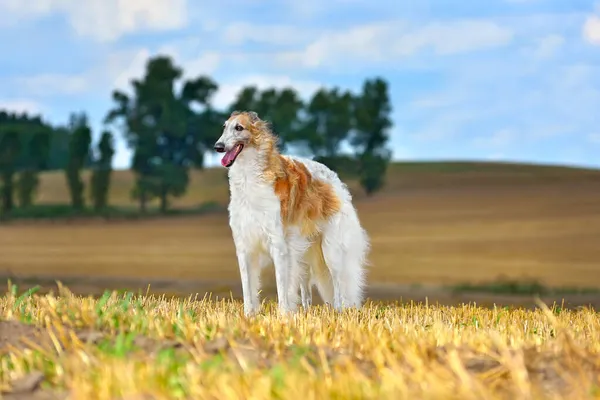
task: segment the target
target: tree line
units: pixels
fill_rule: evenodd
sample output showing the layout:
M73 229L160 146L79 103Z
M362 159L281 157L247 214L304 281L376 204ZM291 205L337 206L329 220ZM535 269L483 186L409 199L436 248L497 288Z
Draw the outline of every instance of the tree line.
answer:
M205 154L210 151L221 132L223 122L233 110L254 110L262 118L270 121L274 132L280 137L279 150L300 152L324 163L338 172L357 177L366 193L370 195L382 187L386 170L391 154L387 146L388 132L392 125L390 101L387 82L379 77L365 80L358 94L337 88L320 88L305 103L293 87L260 90L254 86L242 88L230 106L224 110L214 107L213 100L219 85L207 75L183 80L184 71L169 57L160 55L148 60L142 79L132 79L129 93L117 90L112 92L113 105L104 118L104 128L96 143L92 143L92 132L85 113L73 113L66 126L52 126L37 116L0 112L0 206L3 213L8 213L16 206L27 208L33 205L39 182L38 173L50 170L64 170L73 209L86 209L86 185L80 172L87 169L92 171L87 189L94 209L100 211L107 208L114 151L114 130L123 137L132 151L131 167L136 177L131 196L138 200L140 211L145 212L149 201L159 199L161 213L168 211L170 198L184 195L188 187L190 168L203 168ZM352 150L350 154L342 152L344 144Z

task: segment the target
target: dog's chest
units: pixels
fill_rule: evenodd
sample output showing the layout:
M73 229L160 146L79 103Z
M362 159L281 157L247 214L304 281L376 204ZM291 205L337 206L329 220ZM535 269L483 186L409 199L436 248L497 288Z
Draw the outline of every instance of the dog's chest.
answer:
M280 206L279 199L275 193L271 185L251 179L240 178L230 180L230 192L231 197L229 206L230 224L235 234L247 244L253 243L258 241L262 242L273 234L276 225L276 221L280 218Z

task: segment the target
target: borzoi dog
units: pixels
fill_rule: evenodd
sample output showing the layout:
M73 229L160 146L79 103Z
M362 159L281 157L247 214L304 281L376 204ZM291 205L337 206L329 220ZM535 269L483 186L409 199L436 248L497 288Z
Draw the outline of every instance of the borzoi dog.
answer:
M361 226L348 189L335 173L324 165L313 160L281 155L277 149L277 138L271 131L267 122L260 119L256 113L234 111L224 124L222 134L214 146L215 151L225 154L220 163L228 169L230 191L229 220L241 275L245 316L256 313L260 309L259 295L261 269L273 263L275 270L279 312L294 312L297 308L299 285L304 308L310 306L312 298L311 285L316 285L321 298L337 310L347 307L358 307L362 304L366 257L370 247L368 235Z

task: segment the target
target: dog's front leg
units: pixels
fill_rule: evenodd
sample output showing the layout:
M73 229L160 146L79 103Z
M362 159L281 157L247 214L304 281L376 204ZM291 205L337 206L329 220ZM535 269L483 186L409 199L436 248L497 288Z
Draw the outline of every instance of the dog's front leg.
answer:
M271 239L270 251L273 261L275 270L278 299L278 305L280 313L294 312L296 307L294 303L290 301L290 292L292 283L290 278L291 261L289 249L282 232Z
M244 252L238 252L238 261L242 286L244 306L244 315L249 316L255 314L259 310L258 288L256 285L256 280L253 276L254 270L250 264L248 255Z
M259 287L259 271L251 265L250 253L244 243L244 241L236 229L233 229L233 235L242 286L244 309L244 315L249 316L257 312L260 307L258 295Z

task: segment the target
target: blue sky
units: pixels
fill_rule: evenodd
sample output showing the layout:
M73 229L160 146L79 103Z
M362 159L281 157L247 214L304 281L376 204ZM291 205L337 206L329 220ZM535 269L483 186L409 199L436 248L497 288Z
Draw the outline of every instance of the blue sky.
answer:
M219 106L227 105L242 86L252 83L261 87L293 85L306 99L320 86L337 86L357 91L365 78L382 75L389 82L394 111L391 144L396 159L473 159L542 162L600 167L600 3L581 0L240 0L85 0L0 0L0 108L41 112L51 123L65 123L71 111L87 111L97 134L109 105L112 88L128 89L129 79L141 76L147 57L160 53L172 55L190 77L209 73L221 86L214 102ZM129 164L129 153L120 139L115 165L123 168Z

